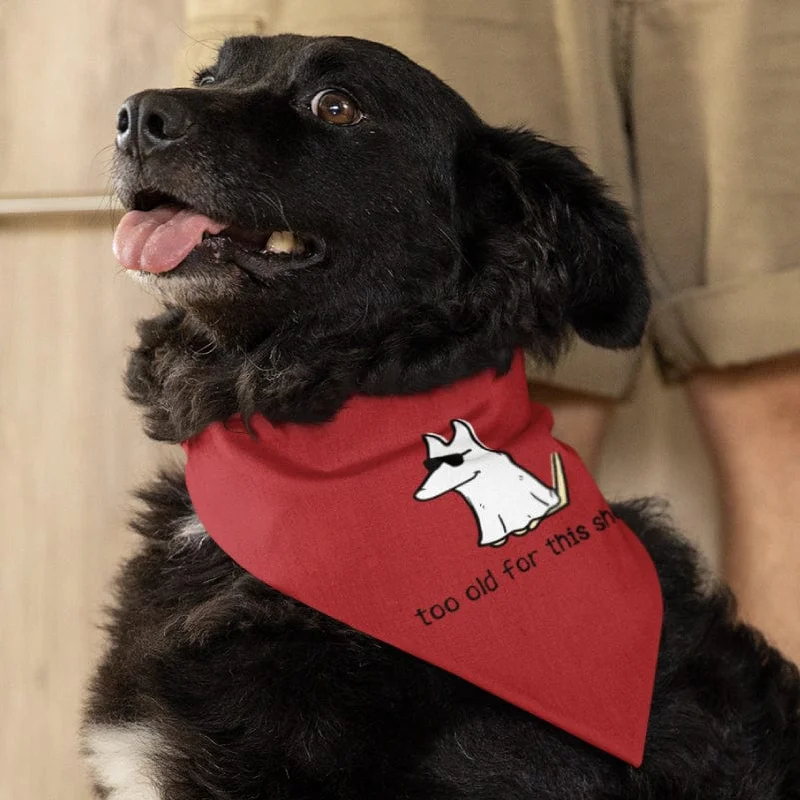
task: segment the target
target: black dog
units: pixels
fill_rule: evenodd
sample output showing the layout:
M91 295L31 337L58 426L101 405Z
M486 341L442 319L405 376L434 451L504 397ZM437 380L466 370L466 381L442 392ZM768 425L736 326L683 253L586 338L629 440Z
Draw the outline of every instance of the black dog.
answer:
M352 395L418 394L489 369L505 372L519 346L552 362L572 331L593 344L615 348L636 346L643 334L649 302L638 248L624 212L572 152L527 132L490 128L441 81L389 48L355 39L283 37L232 39L192 89L144 92L129 99L119 116L115 185L126 209L191 208L217 222L218 233L204 238L181 262L135 273L165 302L165 313L140 325L141 342L130 358L126 382L153 438L177 443L236 413L311 424L329 421ZM110 626L110 647L93 683L84 737L99 796L122 800L478 799L595 798L774 800L800 797L800 684L796 670L751 629L735 621L732 597L698 568L695 553L643 502L614 507L642 540L658 568L666 609L644 765L635 769L436 667L403 654L284 596L242 570L208 538L195 515L181 474L164 475L139 495L147 505L134 524L144 546L123 570ZM121 256L142 265L141 246Z

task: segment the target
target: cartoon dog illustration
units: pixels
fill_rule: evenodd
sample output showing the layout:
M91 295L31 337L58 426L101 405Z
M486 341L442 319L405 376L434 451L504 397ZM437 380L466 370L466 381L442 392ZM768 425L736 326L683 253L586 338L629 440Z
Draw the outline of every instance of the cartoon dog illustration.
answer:
M427 447L427 458L424 463L429 474L414 494L415 500L424 501L436 498L450 491L456 491L463 497L474 513L479 529L479 545L501 546L512 535L523 535L534 529L542 520L567 506L569 502L568 491L561 455L555 451L551 456L552 487L548 486L518 465L509 454L488 448L481 443L470 423L461 419L451 420L453 436L450 442L437 434L424 434L422 438Z

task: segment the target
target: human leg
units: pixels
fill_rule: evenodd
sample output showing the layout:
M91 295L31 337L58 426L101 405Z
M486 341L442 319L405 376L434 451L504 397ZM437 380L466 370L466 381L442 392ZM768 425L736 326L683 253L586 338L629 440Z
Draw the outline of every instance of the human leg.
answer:
M800 180L800 97L794 57L800 38L800 8L775 0L743 0L737 4L671 3L657 1L636 4L632 77L634 151L638 181L638 211L659 292L653 315L653 334L667 375L683 380L713 458L721 492L723 512L722 538L725 573L739 597L741 612L795 659L800 660L800 536L795 535L800 499L800 330L796 309L800 300L800 192L796 191Z
M707 440L721 485L725 530L724 571L738 598L743 618L767 632L770 639L791 658L800 663L800 527L797 522L800 509L800 354L744 367L699 372L687 381L689 396Z

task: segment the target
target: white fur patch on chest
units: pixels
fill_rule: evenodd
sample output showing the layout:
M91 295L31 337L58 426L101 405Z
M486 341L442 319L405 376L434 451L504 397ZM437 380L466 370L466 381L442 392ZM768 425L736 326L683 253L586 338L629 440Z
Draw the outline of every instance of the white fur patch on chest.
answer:
M155 759L158 753L163 752L164 744L162 737L154 730L143 724L126 724L122 725L93 725L88 728L84 738L88 764L97 783L109 792L108 800L164 800Z

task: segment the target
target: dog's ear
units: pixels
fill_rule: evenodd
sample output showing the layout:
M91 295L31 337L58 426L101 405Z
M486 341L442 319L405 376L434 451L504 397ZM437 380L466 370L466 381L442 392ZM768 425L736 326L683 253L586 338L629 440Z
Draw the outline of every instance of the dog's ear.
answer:
M624 208L609 197L606 186L572 151L526 131L485 127L461 158L458 173L462 182L458 189L460 207L465 207L466 257L497 275L497 269L507 269L504 283L514 280L520 342L551 357L556 342L562 339L568 324L589 343L608 348L633 348L642 341L649 308L649 293L639 246Z

